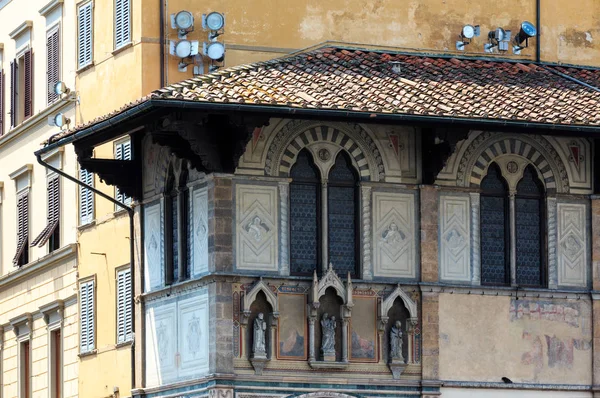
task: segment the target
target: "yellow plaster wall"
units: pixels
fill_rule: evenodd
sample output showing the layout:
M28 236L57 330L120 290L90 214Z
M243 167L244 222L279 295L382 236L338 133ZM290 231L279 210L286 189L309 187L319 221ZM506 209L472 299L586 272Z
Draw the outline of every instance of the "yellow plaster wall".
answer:
M521 299L511 302L511 297L494 297L457 294L440 294L439 301L439 376L441 380L500 382L502 377L507 377L516 383L544 383L588 385L592 383L591 318L591 307L589 301L579 300ZM564 344L567 350L558 355L554 355L557 351L552 344ZM527 311L539 305L539 311Z

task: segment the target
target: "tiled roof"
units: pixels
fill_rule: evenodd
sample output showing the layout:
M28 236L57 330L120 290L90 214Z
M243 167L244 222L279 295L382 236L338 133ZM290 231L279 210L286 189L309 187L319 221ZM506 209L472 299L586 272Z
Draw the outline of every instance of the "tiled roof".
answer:
M600 86L600 69L551 67L495 60L466 59L387 53L335 48L322 48L317 50L268 61L224 69L211 74L196 77L161 89L112 113L54 137L52 141L58 140L149 100L178 100L211 103L220 103L366 112L370 114L398 114L492 120L504 120L561 125L600 126L600 92L561 76L552 70L572 76L596 87Z

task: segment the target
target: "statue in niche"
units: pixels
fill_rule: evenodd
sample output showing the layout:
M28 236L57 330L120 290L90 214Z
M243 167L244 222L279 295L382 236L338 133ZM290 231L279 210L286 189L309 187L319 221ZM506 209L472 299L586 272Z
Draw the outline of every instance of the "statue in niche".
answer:
M321 351L325 354L335 354L335 335L336 321L334 316L328 319L328 313L324 313L321 321L322 333L322 338Z
M399 361L404 362L402 351L403 341L403 335L401 322L398 320L391 329L390 334L390 356L392 361Z
M264 313L259 313L257 317L254 321L253 330L253 356L256 358L266 358L265 330L266 332L266 322L264 319Z

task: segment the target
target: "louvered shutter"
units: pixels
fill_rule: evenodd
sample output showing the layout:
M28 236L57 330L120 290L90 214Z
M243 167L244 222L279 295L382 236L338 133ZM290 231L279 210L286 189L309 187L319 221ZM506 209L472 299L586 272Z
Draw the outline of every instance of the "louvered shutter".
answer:
M27 50L23 55L24 59L24 117L25 119L33 115L33 55L31 50Z
M46 227L42 231L32 242L31 246L37 246L41 247L45 245L55 231L59 227L60 213L60 195L59 176L55 174L53 177L49 178L47 191L48 193L48 219Z
M80 185L79 190L79 195L80 224L83 225L90 223L94 217L94 199L92 191ZM94 174L82 168L79 175L80 181L89 186L93 186L94 182Z
M116 149L115 158L118 160L131 160L131 145L130 141L126 141L116 145ZM131 198L124 194L123 195L117 187L116 192L116 199L120 202L127 204L127 205L131 203Z
M1 137L4 133L4 129L5 111L4 100L5 88L4 90L5 84L5 75L3 70L1 71L0 72L0 135Z
M93 45L93 2L89 2L79 7L78 14L78 68L81 68L92 63Z
M132 323L131 292L131 275L130 270L119 271L117 275L117 342L122 343L131 340L133 331Z
M119 48L130 42L131 26L130 0L115 0L115 49Z
M10 86L11 84L10 93L10 123L11 128L16 126L17 114L18 111L17 106L18 101L17 100L17 92L18 70L18 63L16 59L10 63L10 81L11 79Z
M80 352L84 353L91 351L95 348L94 321L94 281L90 281L80 284Z
M17 248L16 253L13 259L13 264L17 266L24 265L19 263L21 257L25 250L27 250L29 232L28 229L28 193L20 195L17 200Z
M47 39L47 81L48 85L47 92L47 100L49 105L59 97L54 91L54 86L60 79L60 48L59 44L60 40L59 33L59 28L48 34Z

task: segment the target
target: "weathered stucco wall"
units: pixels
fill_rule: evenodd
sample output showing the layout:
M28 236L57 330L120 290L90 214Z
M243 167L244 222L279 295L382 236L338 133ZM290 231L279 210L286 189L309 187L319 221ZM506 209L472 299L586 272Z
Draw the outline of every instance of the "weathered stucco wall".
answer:
M573 384L592 384L591 364L591 302L584 300L571 300L514 298L501 296L493 297L441 293L439 300L439 322L440 380L500 382L502 377L507 377L515 383Z

